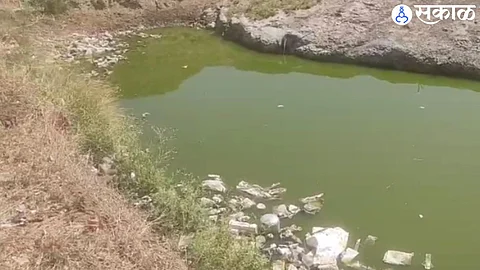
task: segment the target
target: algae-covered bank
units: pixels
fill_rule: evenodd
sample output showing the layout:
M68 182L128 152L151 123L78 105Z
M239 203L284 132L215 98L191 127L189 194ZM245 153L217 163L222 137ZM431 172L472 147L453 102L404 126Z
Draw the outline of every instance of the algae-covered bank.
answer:
M477 256L471 252L480 239L473 225L479 221L471 211L479 205L477 194L479 173L475 162L480 158L478 136L480 129L475 123L475 117L480 111L480 84L469 81L306 61L288 56L262 54L246 50L203 30L172 28L151 32L162 35L162 39L142 41L127 54L129 60L116 66L110 79L122 89L121 105L138 117L147 112L146 124L175 130L175 138L169 143L178 150L171 164L171 170L183 169L202 177L212 173L221 175L232 190L241 180L265 186L278 182L287 189L280 201L266 201L266 210L252 210L256 216L271 212L273 207L280 204L300 204L299 198L325 192L325 205L317 215L299 214L292 219L281 219L282 227L295 223L303 227L305 232L297 233L300 238L313 227L341 226L350 233L349 246L353 247L357 239L372 235L379 238L375 244L361 252L362 263L383 270L382 254L390 248L415 253L414 261L408 269L423 269L422 262L426 253L432 253L435 267L439 269L475 269Z

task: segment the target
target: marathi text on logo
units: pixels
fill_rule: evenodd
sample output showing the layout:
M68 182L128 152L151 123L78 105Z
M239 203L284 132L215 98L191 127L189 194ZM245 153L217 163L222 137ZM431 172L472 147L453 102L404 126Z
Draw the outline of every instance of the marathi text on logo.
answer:
M423 23L432 25L437 23L442 20L446 19L459 20L475 20L475 5L413 5L416 9L416 15ZM426 21L420 17L425 16Z

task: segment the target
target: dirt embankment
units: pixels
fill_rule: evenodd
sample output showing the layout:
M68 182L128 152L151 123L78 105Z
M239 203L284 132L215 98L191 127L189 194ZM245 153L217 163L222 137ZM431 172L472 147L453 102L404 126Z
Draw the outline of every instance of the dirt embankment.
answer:
M287 12L281 12L275 16L264 19L258 19L258 12L251 8L244 9L249 16L234 15L239 11L234 7L235 14L224 9L217 23L217 31L227 39L235 41L253 49L264 52L293 54L302 57L322 61L347 63L415 72L461 77L480 80L480 25L475 21L445 20L433 25L427 25L415 18L406 26L398 26L392 21L391 14L392 8L398 4L391 1L322 0L319 4L315 5L310 9ZM402 2L411 7L416 4L445 4L445 1L435 0L423 1L407 0ZM460 0L454 4L472 4L472 1ZM264 11L259 15L273 13Z
M0 195L0 269L187 269L184 256L177 251L174 236L164 238L153 231L153 225L147 221L147 213L136 208L113 186L111 176L99 176L92 169L92 160L80 150L80 142L88 140L85 133L89 130L76 130L79 126L76 122L97 121L82 118L94 113L93 107L98 106L104 113L110 106L109 96L116 90L97 83L73 76L60 67L50 68L44 63L53 63L49 56L57 54L56 47L62 39L75 32L95 32L101 30L124 28L148 23L152 20L162 23L171 20L161 16L156 19L145 15L149 10L135 10L123 8L98 11L89 9L75 10L56 18L22 9L19 1L6 1L0 5ZM82 112L76 113L72 111L72 104L79 107ZM109 129L107 122L103 129ZM115 116L108 120L116 121ZM93 103L86 98L95 99Z

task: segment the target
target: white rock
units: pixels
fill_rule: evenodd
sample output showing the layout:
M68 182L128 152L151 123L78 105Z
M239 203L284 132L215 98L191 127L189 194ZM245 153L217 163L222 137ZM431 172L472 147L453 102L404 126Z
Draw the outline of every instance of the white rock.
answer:
M219 204L223 202L224 200L223 196L219 195L221 194L217 194L213 196L212 199L215 203Z
M291 215L291 214L288 210L286 205L284 204L283 204L273 207L273 213L277 215L278 217L283 218L290 217Z
M322 199L324 195L324 193L321 193L319 194L307 197L300 199L300 201L304 204L310 203L318 201Z
M237 230L242 233L252 234L256 234L258 233L258 229L257 224L251 224L246 222L242 222L233 220L230 220L229 223L230 230L231 229Z
M268 229L275 229L277 232L280 228L280 220L278 216L274 214L264 214L260 219L261 224Z
M411 253L404 252L391 250L388 250L385 254L383 260L384 262L388 264L406 266L411 265L414 254L413 252Z
M266 191L265 190L265 189L260 186L252 184L250 184L244 181L242 181L235 187L239 190L257 198L265 198L267 199L272 197L272 195Z
M248 209L256 205L256 203L252 200L248 198L243 198L241 202L241 204L244 209Z
M222 180L204 180L202 184L202 186L210 190L218 192L226 192L226 188Z
M288 211L294 215L298 213L299 211L300 213L300 208L294 205L290 204L288 207Z
M257 209L262 210L266 209L266 205L262 203L258 203L256 206Z

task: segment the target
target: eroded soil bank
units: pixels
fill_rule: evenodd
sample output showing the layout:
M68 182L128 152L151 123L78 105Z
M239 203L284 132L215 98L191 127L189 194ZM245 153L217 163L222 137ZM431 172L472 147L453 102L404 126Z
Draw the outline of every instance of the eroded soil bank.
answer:
M391 20L391 9L399 3L392 1L359 1L349 0L343 1L325 0L307 10L299 10L285 13L281 11L275 16L259 20L254 20L242 15L234 15L225 8L220 9L215 30L226 39L234 41L255 50L272 53L284 53L321 61L337 62L423 73L476 79L480 78L480 37L480 26L474 21L445 20L430 26L414 18L407 26L398 26ZM407 5L412 6L416 4L446 4L439 1L402 1ZM472 4L463 0L454 4Z

